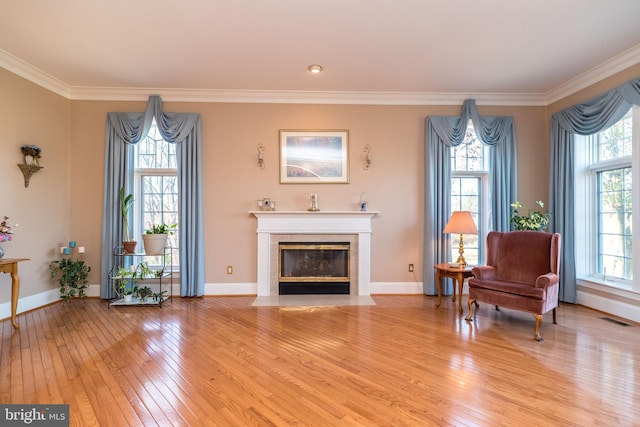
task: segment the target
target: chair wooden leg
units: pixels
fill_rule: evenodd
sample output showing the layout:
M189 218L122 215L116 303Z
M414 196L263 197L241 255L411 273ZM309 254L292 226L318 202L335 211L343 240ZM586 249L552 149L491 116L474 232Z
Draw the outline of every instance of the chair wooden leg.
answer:
M538 341L543 341L543 339L540 334L539 331L543 316L537 314L533 314L535 318L536 322L535 325L534 338Z
M473 307L474 303L477 304L476 300L469 299L468 302L469 312L465 320L467 321L471 321L473 317Z
M556 308L554 308L552 312L553 314L553 324L557 324L556 315Z

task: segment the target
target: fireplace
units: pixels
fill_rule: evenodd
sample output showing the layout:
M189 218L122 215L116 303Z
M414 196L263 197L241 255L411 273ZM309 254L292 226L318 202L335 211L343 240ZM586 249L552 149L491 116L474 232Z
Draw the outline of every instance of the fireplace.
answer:
M350 294L350 242L279 242L278 273L279 295L301 294Z
M349 295L370 296L372 218L379 212L339 211L320 211L316 212L300 211L254 211L250 213L257 218L257 296L277 296L280 292L279 267L280 243L303 243L338 244L349 243L348 268Z

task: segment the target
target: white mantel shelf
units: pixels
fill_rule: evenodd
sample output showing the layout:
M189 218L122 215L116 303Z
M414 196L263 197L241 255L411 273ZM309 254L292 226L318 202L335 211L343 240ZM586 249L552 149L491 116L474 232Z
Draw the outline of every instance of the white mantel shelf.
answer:
M271 249L272 243L277 241L276 235L288 235L311 234L316 235L325 234L329 235L346 234L358 236L358 266L357 283L351 283L357 286L354 295L370 295L372 218L380 213L376 211L250 211L249 213L255 216L258 222L257 231L258 238L257 253L257 292L258 296L271 296L274 262L271 258L272 251Z
M258 218L258 234L262 231L267 231L273 233L288 233L292 234L301 233L311 234L318 233L346 233L371 232L371 218L380 213L376 211L367 211L363 212L359 211L251 211L250 213Z
M374 215L379 213L379 211L328 211L324 210L312 211L307 210L305 211L286 211L278 210L276 211L250 211L249 213L256 215L299 215L297 214L306 215L336 215L334 214L343 215Z

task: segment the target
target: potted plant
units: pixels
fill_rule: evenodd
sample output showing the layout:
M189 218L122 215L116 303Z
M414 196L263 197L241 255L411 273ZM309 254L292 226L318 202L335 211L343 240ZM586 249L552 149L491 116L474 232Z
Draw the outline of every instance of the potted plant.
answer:
M152 297L154 294L152 290L147 286L143 286L145 287L138 288L135 293L135 296L142 302L146 302L148 297Z
M515 230L520 230L543 231L546 229L549 221L549 211L534 211L530 209L526 215L521 215L517 210L523 207L518 200L510 205L511 207L511 212L510 221L513 225ZM544 208L544 203L539 200L535 202L540 208Z
M164 290L163 291L155 293L152 294L154 300L157 301L163 301L166 297L167 299L167 292L168 291Z
M125 253L135 253L135 247L138 243L136 241L131 239L128 219L129 217L129 210L133 205L134 200L132 194L125 195L124 188L120 188L120 206L123 222L124 236L123 245Z
M150 229L147 230L143 236L143 244L146 255L159 255L163 254L164 249L166 246L166 242L169 235L173 234L173 230L176 228L177 224L168 225L164 223L156 225L152 225Z
M149 266L147 262L142 262L138 264L137 269L137 274L139 279L152 278L153 278L157 277L156 272L152 269Z
M113 279L118 280L118 284L115 288L117 296L124 299L125 302L131 302L134 293L137 291L138 287L139 277L137 271L137 266L132 266L128 268L124 267L118 268L117 272Z
M92 268L87 266L83 260L74 260L66 259L55 260L50 263L50 268L51 278L57 279L60 286L60 297L65 302L74 297L82 298L86 297L85 289L87 288L87 277Z

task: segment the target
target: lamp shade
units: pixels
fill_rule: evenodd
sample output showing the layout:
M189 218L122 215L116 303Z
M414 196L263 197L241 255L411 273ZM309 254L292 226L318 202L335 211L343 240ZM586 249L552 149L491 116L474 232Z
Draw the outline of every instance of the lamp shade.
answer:
M469 211L454 211L451 216L442 233L463 234L478 234L478 230L471 214Z

